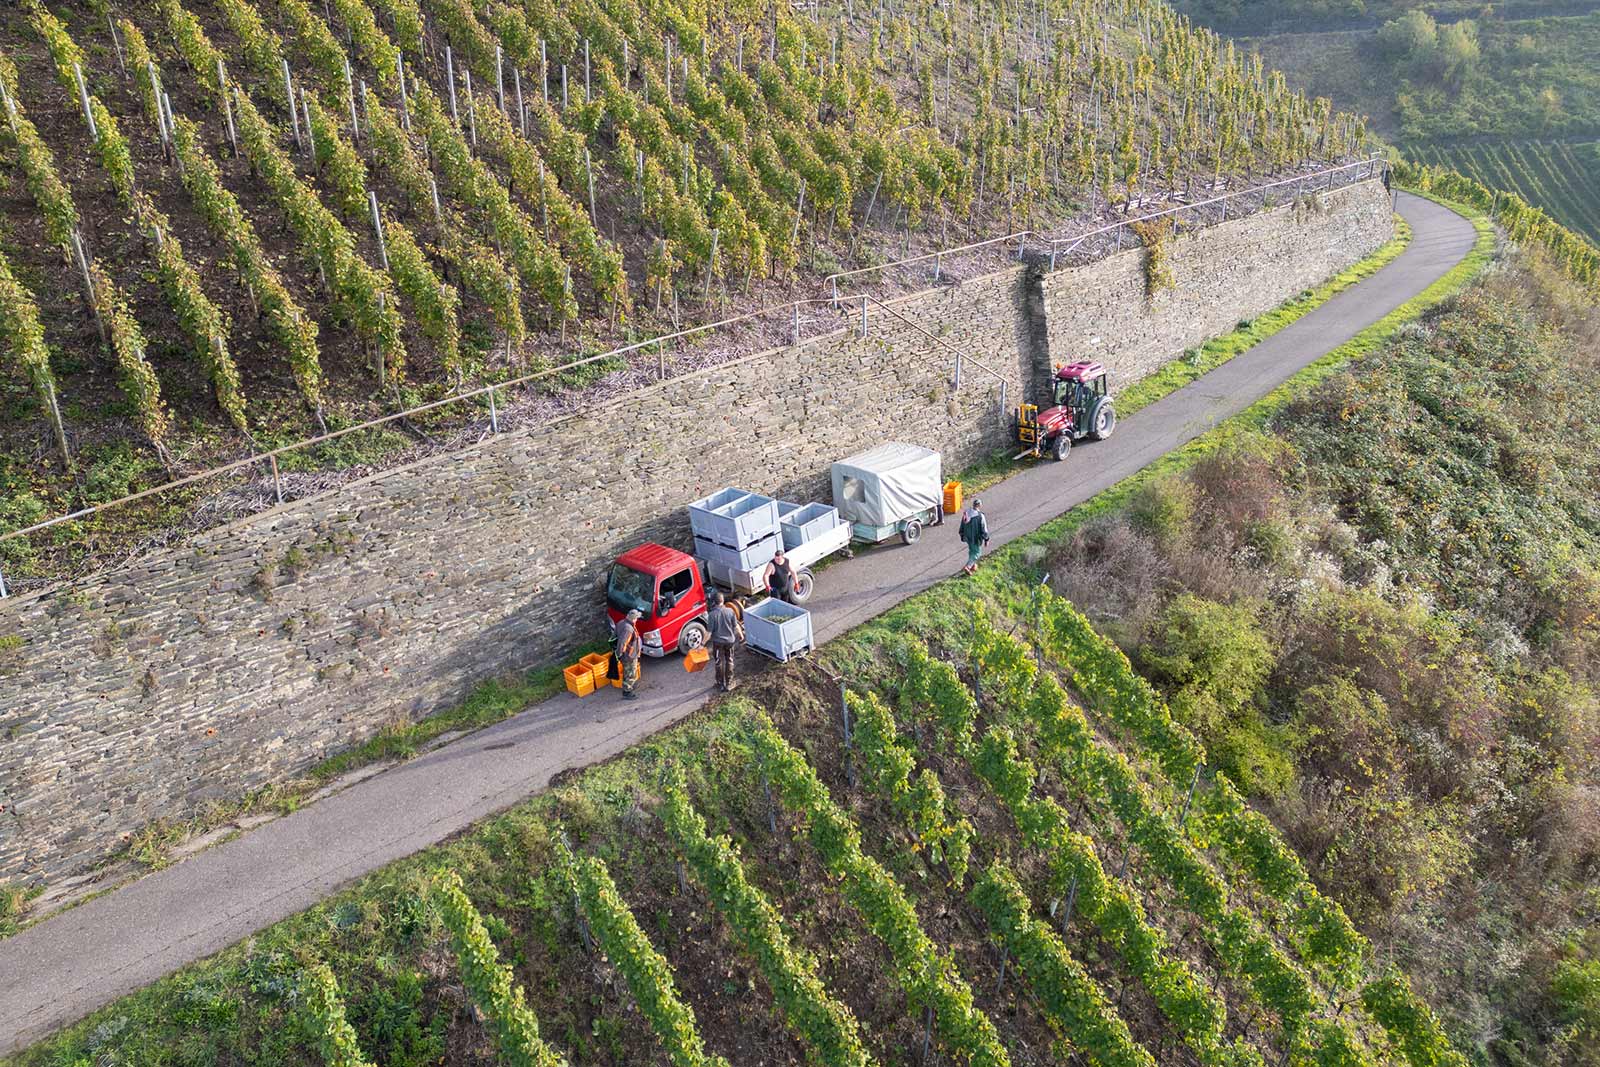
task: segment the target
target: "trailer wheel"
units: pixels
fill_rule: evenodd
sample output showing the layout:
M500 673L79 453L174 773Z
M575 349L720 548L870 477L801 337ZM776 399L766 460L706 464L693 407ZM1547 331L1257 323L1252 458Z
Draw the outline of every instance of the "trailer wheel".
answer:
M906 521L901 529L900 536L905 545L915 545L920 539L923 525L919 519L913 518Z
M791 592L791 599L794 604L801 605L808 601L813 591L814 583L814 576L808 568L802 568L796 573L794 583Z

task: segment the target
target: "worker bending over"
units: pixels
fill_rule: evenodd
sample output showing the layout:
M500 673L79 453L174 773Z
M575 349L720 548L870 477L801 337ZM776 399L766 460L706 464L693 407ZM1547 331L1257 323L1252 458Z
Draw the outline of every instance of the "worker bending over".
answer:
M721 592L713 589L709 596L710 609L707 618L713 656L715 664L716 688L723 692L731 691L736 687L733 677L735 648L745 636L741 620L733 608L726 603Z

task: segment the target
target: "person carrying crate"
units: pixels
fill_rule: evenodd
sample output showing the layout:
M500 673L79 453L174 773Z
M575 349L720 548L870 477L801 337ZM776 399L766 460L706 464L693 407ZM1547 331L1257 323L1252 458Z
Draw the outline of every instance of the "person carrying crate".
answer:
M742 623L734 609L726 603L720 591L712 590L707 598L711 608L706 616L715 667L716 687L720 692L731 692L735 687L733 676L736 645L745 637Z

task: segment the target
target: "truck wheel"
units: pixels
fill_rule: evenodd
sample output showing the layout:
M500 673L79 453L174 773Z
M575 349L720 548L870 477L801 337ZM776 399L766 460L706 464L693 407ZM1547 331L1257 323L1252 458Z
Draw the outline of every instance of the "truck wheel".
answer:
M1053 441L1051 445L1051 454L1056 461L1064 461L1068 456L1072 446L1071 436L1068 432L1062 431Z
M801 605L808 601L812 593L814 585L814 576L810 570L802 568L797 572L791 592L791 598L794 604Z
M1096 441L1102 441L1109 438L1114 431L1116 424L1116 415L1111 398L1107 397L1100 400L1093 411L1090 422L1090 431L1089 436Z
M920 539L923 525L919 519L914 518L906 521L902 527L900 535L903 543L909 546L917 543Z
M679 653L685 653L705 647L708 639L708 631L703 622L697 620L686 624L681 630L678 639L678 649Z

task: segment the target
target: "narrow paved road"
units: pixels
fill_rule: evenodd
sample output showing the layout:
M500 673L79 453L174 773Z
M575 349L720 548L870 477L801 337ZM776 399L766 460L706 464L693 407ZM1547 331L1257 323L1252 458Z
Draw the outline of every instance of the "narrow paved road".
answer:
M428 846L544 788L558 772L603 760L703 706L710 694L710 671L687 675L674 660L646 664L641 700L625 706L612 691L577 702L564 694L239 837L0 941L0 1054L15 1051L123 995L319 901L353 879ZM1470 223L1432 202L1401 194L1398 207L1415 231L1412 245L1389 266L1208 375L1126 420L1110 443L1077 449L1065 464L1040 464L983 493L995 546L1024 535L1247 407L1293 374L1420 293L1465 256L1476 238ZM820 579L813 609L818 640L830 639L959 571L964 551L950 525L929 532L918 546L877 550L829 567Z

